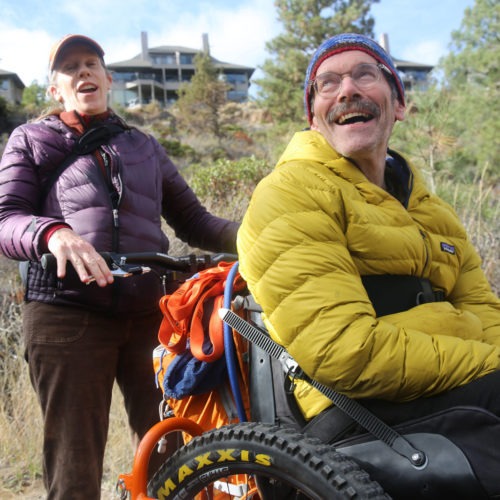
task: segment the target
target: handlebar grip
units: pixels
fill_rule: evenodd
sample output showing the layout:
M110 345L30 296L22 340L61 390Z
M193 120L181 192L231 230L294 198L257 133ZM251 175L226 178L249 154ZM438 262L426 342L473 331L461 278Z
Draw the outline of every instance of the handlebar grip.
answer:
M57 260L55 256L51 253L46 253L41 256L40 263L43 269L51 271L55 271L57 268ZM100 254L109 265L112 259L109 252L100 252ZM71 265L70 260L66 264Z
M211 260L210 258L212 264L217 264L223 261L231 262L236 261L238 260L238 256L237 254L227 253L219 253L211 256Z
M53 254L49 253L44 253L46 254L43 254L40 260L41 265L43 269L48 270L55 270L57 267L57 260L55 256Z
M124 257L123 263L129 264L133 263L145 265L157 264L165 269L176 270L186 272L195 271L215 265L222 261L236 261L238 256L236 254L224 253L197 256L193 254L177 257L166 254L154 252L134 253L117 254L108 252L100 252L100 254L112 269L112 265L119 265ZM46 270L55 271L57 267L57 259L52 253L44 253L40 260L42 268Z

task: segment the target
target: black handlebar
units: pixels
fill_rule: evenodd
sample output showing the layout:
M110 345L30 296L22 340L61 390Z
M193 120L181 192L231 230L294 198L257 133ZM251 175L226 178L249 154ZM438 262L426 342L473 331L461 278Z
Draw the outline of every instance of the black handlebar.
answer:
M177 257L158 252L119 253L109 252L99 252L111 269L115 269L132 264L139 264L144 266L151 265L156 265L168 270L194 273L203 269L214 266L223 261L237 261L237 255L221 253L210 255L206 254L202 255L191 254ZM56 271L56 259L54 255L50 253L42 254L41 260L41 264L44 269Z

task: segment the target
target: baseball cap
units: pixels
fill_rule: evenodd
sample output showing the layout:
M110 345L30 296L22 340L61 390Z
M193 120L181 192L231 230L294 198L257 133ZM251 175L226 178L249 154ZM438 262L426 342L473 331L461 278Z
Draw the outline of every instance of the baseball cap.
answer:
M82 43L88 45L102 59L104 55L104 51L100 45L95 41L87 36L75 34L68 34L54 44L50 52L49 61L49 71L53 71L58 58L64 48L73 43Z

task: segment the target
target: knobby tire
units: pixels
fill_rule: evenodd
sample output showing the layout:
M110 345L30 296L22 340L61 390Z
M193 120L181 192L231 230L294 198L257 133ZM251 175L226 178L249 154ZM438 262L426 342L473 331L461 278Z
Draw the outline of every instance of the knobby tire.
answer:
M306 437L293 429L260 423L240 423L213 430L195 438L176 452L156 473L148 486L148 495L159 500L190 499L234 498L258 500L271 499L312 499L316 500L359 499L388 499L380 485L374 481L351 459L318 440ZM236 474L248 474L257 479L259 493L255 493L251 480L248 494L235 496L225 495L220 497L220 491L213 489L213 484Z

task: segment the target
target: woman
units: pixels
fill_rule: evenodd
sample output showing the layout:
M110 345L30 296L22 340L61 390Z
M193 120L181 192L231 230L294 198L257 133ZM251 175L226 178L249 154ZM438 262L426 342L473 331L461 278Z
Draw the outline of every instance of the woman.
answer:
M156 140L124 122L107 107L107 95L113 80L103 60L104 51L96 41L82 35L67 35L54 46L49 58L50 81L48 93L63 107L34 122L18 127L10 137L0 164L0 249L8 258L29 261L23 327L31 380L40 401L44 420L44 477L49 499L99 499L112 389L115 379L121 388L132 434L137 441L158 419L158 393L152 376L151 353L156 344L160 317L157 306L162 291L154 274L115 281L99 252L168 251L168 239L161 230L161 217L190 245L212 251L234 252L238 224L213 216L206 211ZM84 154L74 154L75 145L89 131L112 131L106 141ZM57 276L43 270L38 261L44 252L50 252L57 258Z

